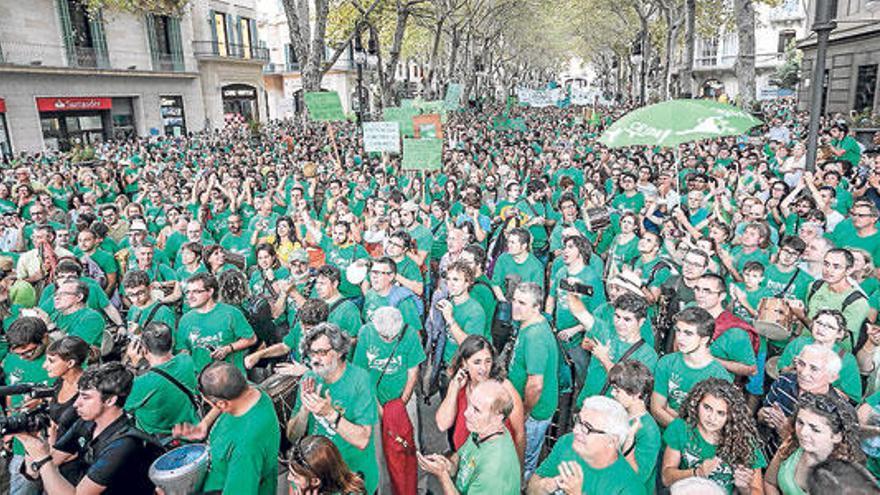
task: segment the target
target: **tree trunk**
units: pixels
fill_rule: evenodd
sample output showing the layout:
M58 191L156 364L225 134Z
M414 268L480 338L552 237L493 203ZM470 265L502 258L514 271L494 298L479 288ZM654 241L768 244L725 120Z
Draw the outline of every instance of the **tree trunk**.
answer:
M664 101L671 97L671 81L672 65L675 53L681 20L680 16L676 14L675 4L670 8L664 8L664 15L667 27L666 34L666 43L665 45L666 55L663 67L661 97Z
M693 71L695 54L696 32L696 0L685 0L685 39L684 62L684 67L680 74L680 82L681 96L688 98L694 97L694 80Z
M738 54L735 67L739 89L739 100L743 109L750 111L756 97L755 42L755 14L752 0L735 0L734 4L738 37Z
M396 96L392 90L394 83L394 78L395 70L399 61L402 45L407 23L410 15L410 11L408 3L398 1L397 6L397 14L396 25L384 72L384 76L381 81L382 91L384 104L388 106L392 105Z

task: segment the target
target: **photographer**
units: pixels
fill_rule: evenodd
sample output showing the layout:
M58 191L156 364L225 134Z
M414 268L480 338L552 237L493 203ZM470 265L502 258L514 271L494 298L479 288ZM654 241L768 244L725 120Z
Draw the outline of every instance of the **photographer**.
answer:
M191 356L183 353L176 355L172 354L173 341L171 328L163 322L152 322L147 325L139 337L132 340L128 345L127 356L131 363L145 361L148 365L146 372L135 378L131 392L125 406L126 411L133 415L138 428L150 434L161 436L170 435L174 425L184 423L194 423L198 421L198 404L195 397L197 388L195 368Z
M133 374L119 363L108 363L89 367L79 379L79 393L74 406L80 418L52 448L46 440L32 433L20 433L15 437L22 442L27 453L25 466L27 475L42 480L44 490L48 495L75 494L125 493L130 495L153 494L154 488L148 477L148 468L156 456L149 445L143 440L142 433L133 428L123 410L123 406L132 385ZM64 478L59 470L58 465L75 454L82 458L87 466L84 477L75 485Z
M21 383L47 382L49 378L43 366L48 335L47 327L43 321L34 317L22 317L15 321L6 332L6 337L10 352L3 361L3 371L8 385L15 385ZM20 467L24 460L25 451L21 443L13 442L13 456L9 464L10 478L10 494L29 494L37 492L36 487L25 478L19 474ZM12 395L5 397L4 405L9 416L18 413L17 408L21 407L25 399L24 395Z
M89 355L90 350L89 346L83 339L73 336L66 336L49 344L43 366L51 379L55 379L53 386L54 392L48 407L48 412L51 423L49 431L49 442L53 444L56 439L64 436L77 420L78 416L74 406L78 396L78 382L83 373L83 366ZM82 459L77 458L59 465L59 469L64 477L73 483L80 481L85 469Z

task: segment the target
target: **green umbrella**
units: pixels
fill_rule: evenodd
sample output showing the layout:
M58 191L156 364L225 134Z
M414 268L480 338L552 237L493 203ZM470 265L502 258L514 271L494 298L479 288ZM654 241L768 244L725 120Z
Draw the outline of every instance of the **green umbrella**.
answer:
M640 108L628 113L609 127L598 141L609 147L614 148L636 145L674 147L682 143L717 137L743 134L753 127L762 124L760 120L736 107L709 100L683 99L667 101Z

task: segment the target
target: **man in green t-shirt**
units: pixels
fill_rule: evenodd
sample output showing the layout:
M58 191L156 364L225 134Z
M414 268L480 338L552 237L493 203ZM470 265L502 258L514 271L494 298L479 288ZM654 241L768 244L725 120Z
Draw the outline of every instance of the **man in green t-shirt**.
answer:
M206 402L219 412L219 416L211 414L197 426L185 423L174 428L176 435L191 440L208 440L211 462L203 487L204 492L216 491L230 494L275 495L278 475L278 453L280 446L280 428L272 400L266 394L248 383L243 373L233 364L221 361L210 364L199 377L198 386Z
M215 301L219 291L218 282L213 275L206 273L199 273L192 276L187 283L187 301L192 309L180 319L177 332L176 347L178 351L187 350L192 356L198 372L213 361L222 360L234 363L243 373L245 369L243 362L244 351L256 343L257 337L244 315L237 307Z
M458 451L449 458L439 454L422 455L417 453L419 467L437 477L444 494L485 495L520 494L520 466L514 443L504 423L513 408L513 401L501 383L493 380L486 380L475 387L468 400L469 405L464 414L466 426L471 433Z
M880 267L880 232L877 227L877 223L880 213L876 205L870 200L864 200L860 199L854 203L850 211L850 218L839 223L832 233L827 236L839 248L858 248L867 251L872 257L875 268Z
M362 473L366 487L366 493L374 493L378 486L379 478L373 431L379 424L375 386L368 372L358 366L348 363L345 358L349 351L350 340L335 324L323 323L314 327L303 336L302 347L305 360L310 363L311 371L304 375L299 385L299 392L292 421L296 431L312 435L321 435L327 437L336 445L342 458L352 471Z
M717 377L732 381L732 377L722 365L713 356L709 348L709 343L714 333L715 323L714 318L704 309L692 306L685 309L675 315L673 324L675 333L675 351L660 358L654 372L655 379L650 407L652 415L661 427L665 427L678 417L678 409L690 390L699 382L710 377Z
M613 495L642 495L646 493L644 485L621 453L631 428L627 412L621 404L609 397L595 396L585 400L582 408L575 418L574 432L560 438L529 482L527 493L531 495L549 495L561 490L566 493Z
M56 312L50 316L60 330L65 334L80 337L96 350L101 347L105 323L100 313L87 307L86 303L90 289L86 283L80 280L74 280L60 284L54 296L54 301Z
M484 249L478 245L471 245L463 250L458 260L467 264L472 268L475 276L474 283L471 287L470 292L471 297L478 302L483 309L485 317L485 324L484 335L491 335L492 327L498 301L492 289L491 282L482 271L486 261L486 254Z
M252 261L248 261L251 256L252 247L251 244L251 232L242 230L243 222L241 215L237 214L231 214L227 220L227 231L220 239L220 245L229 252L243 257L248 264L252 264Z
M520 282L533 282L537 284L543 289L544 285L544 267L529 249L531 234L524 228L515 228L507 232L507 251L498 257L493 269L492 280L496 297L500 300L507 300L512 286Z
M129 344L127 354L132 363L147 362L149 371L136 377L130 394L125 404L125 410L134 415L136 427L150 434L162 436L170 435L174 426L183 423L197 423L199 419L196 400L197 388L195 368L191 357L184 353L173 355L173 329L165 323L157 321L145 326L139 338Z
M436 305L442 316L447 327L446 337L447 341L444 350L443 357L444 363L450 363L460 344L470 335L482 335L491 341L491 332L486 333L486 316L482 307L477 301L470 296L470 289L473 284L474 275L470 265L456 260L447 269L446 281L449 293L448 298L438 301Z
M526 442L524 461L524 479L527 480L537 465L538 458L545 439L545 434L557 407L559 395L558 382L559 349L549 324L541 312L542 290L537 284L527 282L519 284L513 294L512 307L512 318L520 326L509 367L509 379L521 397L524 406Z
M98 237L91 229L83 229L77 235L77 246L72 249L72 253L81 261L86 268L89 276L93 278L103 277L104 283L102 284L105 294L112 297L117 287L118 279L118 268L117 263L113 255L102 249L100 249L97 241Z
M711 353L730 373L747 379L757 372L756 355L756 348L753 344L758 338L753 329L744 321L735 316L723 307L722 303L727 295L727 284L721 276L714 274L705 274L698 281L694 288L696 305L707 311L715 320L715 328L710 346Z
M842 123L838 123L831 127L830 133L831 139L830 145L833 155L838 159L848 162L854 169L857 168L861 159L861 148L858 143L853 137L848 135L848 127Z
M125 274L122 282L131 305L127 314L128 332L135 332L139 329L145 328L150 322L161 322L167 325L174 331L177 327L177 319L173 310L154 298L150 286L150 279L146 272L139 270L131 270Z

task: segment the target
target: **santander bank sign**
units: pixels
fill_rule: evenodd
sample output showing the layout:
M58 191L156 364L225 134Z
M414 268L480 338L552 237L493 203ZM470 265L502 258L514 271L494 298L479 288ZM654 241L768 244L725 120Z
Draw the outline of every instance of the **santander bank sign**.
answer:
M41 97L36 99L38 110L42 112L84 111L95 110L110 110L112 107L112 99L104 97Z

